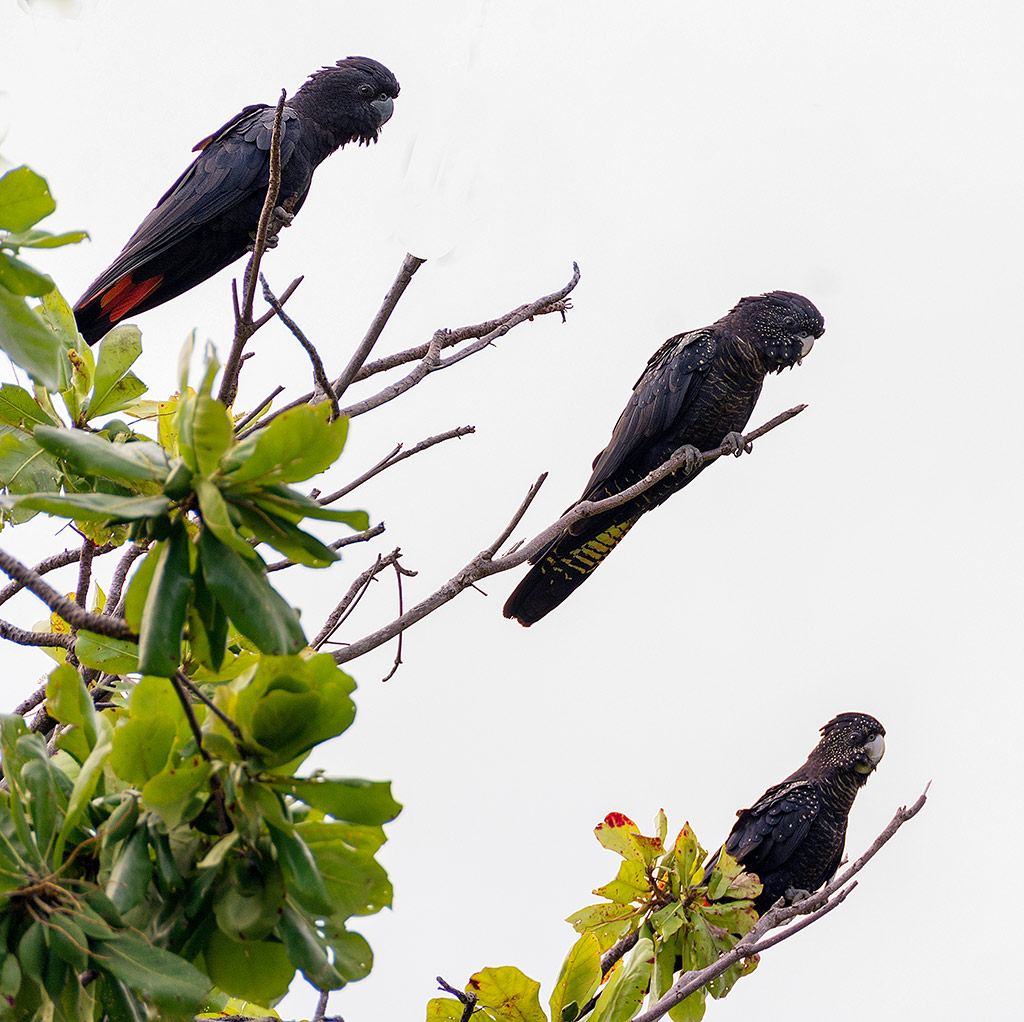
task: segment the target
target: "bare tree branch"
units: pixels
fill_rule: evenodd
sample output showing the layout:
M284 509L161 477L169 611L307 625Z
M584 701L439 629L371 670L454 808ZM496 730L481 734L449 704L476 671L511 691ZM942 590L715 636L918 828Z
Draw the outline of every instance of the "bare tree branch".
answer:
M124 586L128 572L133 562L148 553L148 545L139 545L135 543L130 543L118 563L113 574L104 610L104 616L120 616L123 609L121 605Z
M0 618L0 638L6 639L19 645L43 647L58 647L70 650L74 647L74 637L68 633L40 632L24 630Z
M339 499L355 489L360 485L396 464L442 442L474 433L476 428L472 424L452 429L419 442L407 450L403 450L401 442L395 446L393 450L374 466L358 477L339 489L323 497L318 498L318 502L325 506Z
M276 110L270 149L268 186L255 237L252 254L244 273L244 286L241 307L235 304L235 332L231 350L224 368L218 399L228 408L232 405L237 394L239 373L241 368L244 347L257 328L253 321L253 305L260 264L267 247L267 243L281 182L281 161L280 156L282 123L286 92L282 90ZM261 324L267 320L261 318Z
M671 1008L737 963L760 953L788 938L819 919L842 903L856 885L853 878L895 834L901 826L916 815L926 803L928 786L912 806L899 808L891 821L862 856L851 866L819 891L786 906L780 902L764 913L748 934L728 952L705 969L680 975L671 989L648 1010L634 1017L633 1022L655 1022L665 1016ZM806 917L770 938L764 937L768 932L801 915Z
M355 579L342 599L329 616L320 632L310 644L313 649L320 649L344 620L349 610L366 589L375 576L391 564L397 561L401 554L400 548L395 548L389 555L378 555L374 564ZM389 638L394 637L395 631Z
M552 541L560 537L575 523L625 504L664 478L694 461L690 448L682 448L638 483L611 497L596 501L580 501L532 539L500 557L493 554L515 528L529 507L545 477L541 476L534 484L510 523L493 543L478 554L435 592L390 623L332 654L337 663L344 663L374 649L451 600L460 593L482 579L518 566L538 554ZM798 405L782 413L742 437L745 446L803 411L806 405ZM735 453L735 445L724 443L717 448L697 455L696 465L706 464L728 454Z
M79 570L79 577L76 591L75 602L81 607L85 607L91 580L92 566L96 545L91 539L85 537L80 551Z
M564 300L580 280L579 266L573 263L573 276L569 283L558 291L518 308L497 321L497 325L477 339L474 343L446 358L440 358L440 352L453 344L450 331L438 329L428 344L417 367L404 378L379 392L342 410L342 414L351 418L360 415L394 399L421 381L432 372L446 368L483 349L518 325L539 315L556 310L563 312L567 306Z
M338 400L331 390L321 358L317 350L294 321L284 311L279 300L275 297L262 273L259 275L264 298L282 322L293 334L307 353L312 365L314 380L317 388L325 393L331 405L331 421L340 417Z
M40 562L31 569L36 574L40 576L79 561L81 554L81 548L75 548L49 557ZM5 603L25 587L24 583L15 580L0 590L0 604ZM108 543L93 550L93 558L110 552L116 548L116 544Z
M340 399L362 366L382 332L387 322L409 284L413 276L425 260L406 253L396 279L387 293L365 336L351 357L344 371L332 385L331 389L336 399Z
M487 340L474 348L474 352L483 348L521 323L541 315L560 313L563 318L572 305L566 298L580 280L578 265L573 263L573 276L569 283L558 291L516 308L500 317L474 325L436 332L430 342L385 357L358 369L351 382L357 382L379 373L416 361L422 361L433 348L443 350L469 339L478 338ZM291 408L307 403L316 397L313 391L296 399L257 423L254 429L264 426L274 417ZM333 387L339 395L340 377ZM452 363L447 359L441 368Z
M74 631L83 629L114 638L137 642L138 637L123 620L90 613L52 588L34 571L21 563L4 551L0 549L0 568L10 577L20 582L70 625ZM47 642L46 645L64 645L64 642ZM26 644L38 645L43 644L34 642Z

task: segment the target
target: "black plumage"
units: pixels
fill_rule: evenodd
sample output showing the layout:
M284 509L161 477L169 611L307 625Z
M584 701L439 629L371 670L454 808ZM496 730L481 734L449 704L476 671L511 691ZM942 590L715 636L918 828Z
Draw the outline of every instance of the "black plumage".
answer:
M797 364L824 330L823 316L809 300L792 292L776 291L743 299L725 316L709 327L673 336L650 359L618 421L606 448L596 458L581 500L598 500L621 492L658 467L680 448L688 444L698 452L718 447L731 436L738 453L738 434L747 424L766 375ZM528 626L545 616L582 584L639 519L699 475L704 466L697 466L687 474L679 470L621 507L578 523L532 559L534 566L507 600L503 614Z
M885 729L874 717L859 713L841 713L822 727L820 740L803 765L780 783L768 789L752 807L737 812L738 819L723 847L749 871L757 875L764 889L755 901L757 912L764 912L782 896L788 900L816 890L833 877L842 861L849 814L856 795L883 757Z
M251 104L194 148L201 154L159 200L110 267L86 290L74 309L79 330L91 345L127 314L143 312L187 291L242 256L253 243L269 180L270 149L276 107ZM281 184L277 203L287 219L303 206L315 168L332 152L350 142L375 142L382 125L389 119L400 86L392 73L378 61L363 57L349 57L313 74L284 106L281 148Z

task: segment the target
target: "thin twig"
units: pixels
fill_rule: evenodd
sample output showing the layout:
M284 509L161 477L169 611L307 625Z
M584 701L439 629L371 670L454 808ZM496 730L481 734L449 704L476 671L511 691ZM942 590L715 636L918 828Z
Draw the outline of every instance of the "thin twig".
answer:
M326 396L331 405L331 421L337 419L340 414L338 401L332 390L319 354L315 346L310 342L301 329L284 311L279 300L275 297L262 273L258 276L262 285L263 296L282 322L292 333L306 352L311 362L315 384Z
M245 345L256 329L252 316L254 298L260 263L266 250L271 221L277 202L281 179L281 133L286 92L282 90L276 110L270 148L268 185L254 241L252 254L246 267L241 305L237 302L237 288L235 292L235 331L231 350L224 368L218 399L228 408L232 405L237 394L239 376Z
M135 642L139 640L124 621L90 613L49 586L36 572L21 563L4 551L0 549L0 568L10 577L20 582L70 625L74 631L87 630L110 637ZM33 642L25 644L39 645L44 643ZM62 642L45 644L66 645ZM73 642L68 635L67 640Z
M382 332L388 320L408 286L413 276L425 261L407 252L393 284L387 293L365 336L356 349L344 371L331 385L330 392L334 394L335 399L340 399L362 366Z
M473 992L467 993L456 988L449 984L441 977L437 975L436 980L439 985L439 989L450 994L459 1000L464 1006L462 1014L460 1018L460 1022L469 1022L470 1019L474 1012L477 1001L477 995Z
M252 421L267 410L271 404L274 398L285 390L284 385L279 385L265 398L255 406L253 410L243 417L235 426L235 433L240 432Z
M395 446L392 451L371 468L358 477L334 492L318 499L318 503L325 506L339 499L352 491L365 482L398 463L449 439L460 438L475 432L476 426L469 425L458 427L428 438L419 442L407 450L403 450L401 442Z
M394 399L418 383L432 372L447 368L487 347L521 323L552 310L553 305L564 308L564 299L580 280L579 266L573 263L573 277L567 285L558 291L519 308L501 319L494 328L463 349L445 358L440 358L440 352L451 345L450 331L440 330L435 332L418 366L403 379L377 393L342 410L342 414L350 418L360 415Z
M182 682L183 676L180 671L169 679L181 704L200 755L208 763L213 765L213 759L203 746L201 729L195 714L193 706L188 694L188 686ZM209 776L211 795L217 808L218 822L218 832L222 836L230 832L231 826L226 810L224 789L219 776L214 769Z
M637 483L616 495L596 501L580 501L553 523L529 540L500 557L493 556L501 542L510 535L527 510L544 480L544 475L535 482L514 516L495 541L477 555L435 592L393 621L374 632L331 654L339 664L356 658L388 641L401 631L428 615L482 579L518 566L541 552L549 543L563 535L576 523L627 503L664 478L689 464L694 464L692 450L683 448ZM807 405L800 405L781 413L743 437L744 444L748 444L801 412ZM724 443L717 448L699 454L695 460L698 466L735 452L734 444Z
M182 685L205 705L218 717L240 742L243 736L241 730L235 722L227 715L210 699L179 669L176 673L176 677L180 685Z
M317 1007L311 1022L324 1022L325 1015L329 996L329 991L322 989L319 993L319 998Z
M401 555L401 548L395 548L390 554L378 556L374 564L363 572L353 581L345 595L329 616L317 637L309 644L312 648L319 649L326 643L343 621L375 576L391 564L396 562Z
M433 346L443 350L471 338L487 338L486 343L473 350L479 350L520 323L548 313L559 313L565 319L565 312L572 307L567 298L580 279L578 266L573 263L573 277L567 285L555 293L518 307L498 318L474 325L436 332L430 342L391 355L364 366L356 372L351 382L357 382L379 373L411 362L423 360ZM292 408L309 402L315 398L313 391L301 396L258 422L256 428L264 426L275 417ZM335 383L335 392L340 394L338 386L343 381L340 377Z
M398 603L399 617L404 611L404 603L402 581L403 574L414 578L417 572L407 570L396 560L393 565L395 570L398 596ZM402 662L402 656L404 632L399 632L395 658L392 668L381 682L387 682L394 676Z

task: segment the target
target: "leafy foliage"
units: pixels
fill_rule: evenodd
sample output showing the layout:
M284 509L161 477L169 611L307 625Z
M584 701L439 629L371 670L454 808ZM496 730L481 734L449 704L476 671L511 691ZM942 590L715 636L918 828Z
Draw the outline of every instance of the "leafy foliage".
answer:
M17 258L21 247L48 247L80 240L85 234L49 235L33 226L55 208L44 180L23 167L0 179L0 345L35 380L35 388L0 386L0 483L5 519L15 525L40 512L69 518L91 540L146 547L125 590L124 620L138 642L80 628L72 652L48 677L45 708L58 725L53 748L18 716L0 717L0 754L7 790L0 790L0 1015L24 1019L191 1019L201 1009L259 1010L283 997L297 970L321 990L337 989L369 973L373 952L348 922L391 904L391 884L375 857L399 808L387 783L297 774L312 749L346 731L355 717L354 681L327 655L309 650L296 610L271 586L257 546L267 544L295 563L320 568L339 560L335 551L300 526L309 517L367 529L367 513L326 508L292 487L332 466L343 451L349 423L329 420L327 406L296 408L240 439L230 410L211 396L218 363L208 352L198 388L190 389L183 369L178 393L162 403L142 402L146 387L131 370L142 348L138 329L118 325L94 352L81 341L71 309L49 279ZM156 412L155 438L108 417L120 411L140 420ZM49 628L68 635L70 626L53 612Z
M666 847L667 822L663 813L658 814L655 837L642 835L632 820L620 813L611 813L594 829L599 843L623 858L614 879L593 891L604 900L573 913L568 920L581 935L565 958L549 1002L549 1016L539 1007L538 985L513 967L483 970L471 977L465 992L475 994L480 1015L495 1022L514 1018L529 1022L573 1022L585 1018L590 1022L626 1022L638 1013L648 993L655 1002L675 984L678 974L703 970L729 951L753 927L758 917L752 902L762 888L756 877L746 872L723 850L710 870L705 864L707 856L687 823L670 847ZM738 980L756 967L756 958L735 965L668 1011L675 1021L702 1019L708 992L715 998L724 997ZM455 1022L462 1018L463 1004L450 998L435 998L428 1003L426 1022ZM638 938L629 953L604 974L600 957L618 941L635 933Z

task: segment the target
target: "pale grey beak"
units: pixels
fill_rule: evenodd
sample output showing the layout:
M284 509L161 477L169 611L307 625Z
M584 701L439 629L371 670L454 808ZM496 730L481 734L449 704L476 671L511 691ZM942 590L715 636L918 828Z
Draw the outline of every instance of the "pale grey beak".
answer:
M393 113L394 106L392 99L388 97L384 97L371 102L371 106L377 114L379 121L379 126L381 126L389 120Z
M802 342L802 348L800 358L804 357L809 353L813 346L814 342L814 337L810 334L803 334L798 335Z

